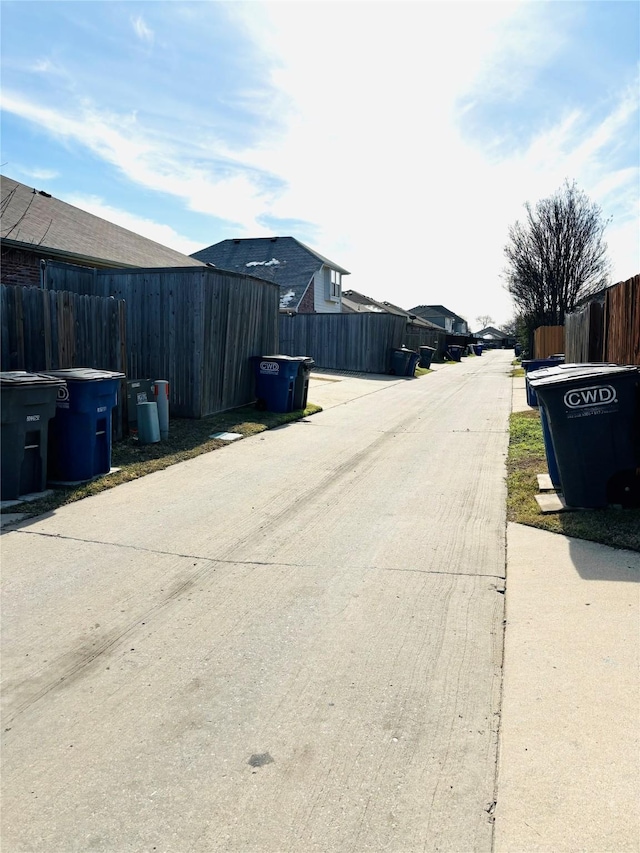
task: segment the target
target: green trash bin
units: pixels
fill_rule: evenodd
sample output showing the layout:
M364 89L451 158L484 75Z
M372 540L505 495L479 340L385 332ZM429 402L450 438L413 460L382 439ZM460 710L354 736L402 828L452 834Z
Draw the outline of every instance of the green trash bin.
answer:
M63 380L23 371L0 372L1 424L1 477L0 496L2 500L12 500L26 494L41 492L46 488L48 451L48 423L55 416L58 392L66 387Z

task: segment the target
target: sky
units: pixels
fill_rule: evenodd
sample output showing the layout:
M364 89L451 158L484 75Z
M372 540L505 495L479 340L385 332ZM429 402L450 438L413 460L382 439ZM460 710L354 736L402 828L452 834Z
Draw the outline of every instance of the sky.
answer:
M232 237L293 236L351 272L342 286L408 309L420 304L443 304L478 329L480 316L499 326L515 312L503 282L508 226L525 216L524 203L534 204L573 179L603 211L613 283L640 272L639 219L640 198L639 63L640 4L631 0L604 2L455 2L336 0L155 2L3 0L0 5L2 78L1 173L187 254Z

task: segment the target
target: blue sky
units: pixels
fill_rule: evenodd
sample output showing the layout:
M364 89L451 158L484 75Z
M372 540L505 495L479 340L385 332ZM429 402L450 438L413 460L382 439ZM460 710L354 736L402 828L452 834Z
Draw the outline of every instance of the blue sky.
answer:
M567 179L575 179L611 220L607 233L614 282L636 275L640 267L638 236L640 124L638 110L640 5L635 2L378 2L337 0L281 2L33 2L2 2L2 173L189 254L228 237L293 235L352 272L343 285L408 308L420 303L441 303L470 320L487 313L499 324L514 313L500 277L508 226L523 215L523 204L549 195Z

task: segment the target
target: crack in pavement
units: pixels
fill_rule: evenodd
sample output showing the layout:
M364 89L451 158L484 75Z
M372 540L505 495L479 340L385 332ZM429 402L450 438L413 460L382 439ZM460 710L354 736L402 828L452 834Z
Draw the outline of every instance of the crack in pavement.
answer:
M273 566L297 568L318 568L321 564L315 563L293 563L278 561L250 560L239 560L220 558L213 556L190 554L150 548L137 545L112 542L37 531L18 530L14 532L26 535L64 540L131 550L144 553L231 565L260 566ZM352 568L376 571L409 572L428 574L500 579L504 580L506 575L468 572L462 572L413 568L402 568L382 566L350 564Z

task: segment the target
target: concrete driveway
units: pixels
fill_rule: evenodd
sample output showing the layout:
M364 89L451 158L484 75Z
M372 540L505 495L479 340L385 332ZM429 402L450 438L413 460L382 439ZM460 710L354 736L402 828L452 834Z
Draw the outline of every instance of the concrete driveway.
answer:
M505 560L505 460L511 402L510 351L499 351L447 366L420 380L362 380L366 392L335 398L315 417L240 442L59 510L3 535L3 648L2 851L72 851L236 851L266 853L325 851L491 851L502 656Z

